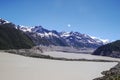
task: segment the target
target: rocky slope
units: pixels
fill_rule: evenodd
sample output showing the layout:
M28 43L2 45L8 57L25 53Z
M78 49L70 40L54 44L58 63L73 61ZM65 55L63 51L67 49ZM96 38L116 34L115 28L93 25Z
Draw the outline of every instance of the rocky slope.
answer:
M31 48L34 44L30 38L25 34L21 31L15 28L17 27L12 23L2 19L0 19L0 49L16 49L27 48Z
M120 58L120 40L117 40L117 41L104 45L100 47L93 52L93 55L109 56L112 57Z
M93 79L96 80L120 80L120 64L119 62L116 66L107 71L103 71L102 73L104 76L99 78Z

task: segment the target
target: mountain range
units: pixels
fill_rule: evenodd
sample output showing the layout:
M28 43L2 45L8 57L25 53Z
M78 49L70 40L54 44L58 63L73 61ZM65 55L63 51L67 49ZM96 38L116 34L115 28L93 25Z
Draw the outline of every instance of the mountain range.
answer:
M90 36L86 34L82 34L78 32L59 32L55 30L50 30L46 29L41 26L29 27L21 26L19 25L18 29L19 29L28 35L33 41L36 45L43 45L47 46L51 45L60 46L66 46L78 48L96 48L109 42L105 41L107 42L105 42L99 39L90 37Z
M37 46L43 45L44 46L48 46L52 45L57 46L65 46L77 48L96 48L107 43L108 43L108 41L104 41L100 39L98 39L94 37L94 38L86 34L82 34L78 32L59 32L55 30L50 30L46 29L41 26L28 27L19 25L16 25L13 23L3 19L0 19L0 26L5 27L6 23L8 27L10 25L14 25L15 30L19 31L20 32L32 40L33 43ZM12 35L11 32L10 34ZM14 35L13 36L14 38Z

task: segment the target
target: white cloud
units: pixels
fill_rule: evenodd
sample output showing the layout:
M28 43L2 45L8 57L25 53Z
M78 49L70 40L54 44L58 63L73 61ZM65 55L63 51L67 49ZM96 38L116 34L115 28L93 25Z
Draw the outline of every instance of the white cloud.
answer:
M66 26L71 27L71 25L69 24Z

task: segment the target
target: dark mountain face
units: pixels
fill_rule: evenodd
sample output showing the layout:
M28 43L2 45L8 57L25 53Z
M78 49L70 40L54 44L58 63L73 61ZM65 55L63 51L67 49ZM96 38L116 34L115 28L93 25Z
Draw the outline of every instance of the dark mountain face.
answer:
M120 40L117 40L117 41L104 45L100 47L94 51L93 55L100 55L105 56L116 57L120 58Z
M45 29L41 26L36 26L30 30L32 30L32 32L42 33L46 33L44 32L48 33L51 32L49 30Z
M0 49L19 49L23 48L21 49L26 48L31 48L34 44L30 38L21 31L16 29L14 24L6 22L2 20L0 20Z

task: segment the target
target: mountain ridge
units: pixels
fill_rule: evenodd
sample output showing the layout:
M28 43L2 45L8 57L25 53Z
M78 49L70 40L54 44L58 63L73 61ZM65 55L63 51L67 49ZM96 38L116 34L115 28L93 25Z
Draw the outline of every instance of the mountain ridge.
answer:
M55 30L50 30L46 29L41 26L37 26L31 27L27 26L15 25L16 29L21 31L31 38L31 39L34 43L34 44L38 46L41 45L48 46L52 45L59 46L67 46L77 48L96 48L102 45L104 45L104 42L98 39L94 39L90 36L86 34L82 34L78 32L59 32ZM0 21L0 25L3 24L12 23L6 20L1 19Z
M31 32L33 34L32 36L33 38L33 35L37 35L36 37L44 39L46 39L50 40L50 42L56 39L53 38L56 38L60 40L60 41L65 43L62 43L66 45L64 46L80 47L78 48L85 47L89 48L90 47L95 48L105 44L103 41L99 40L99 43L97 38L97 40L95 39L94 39L88 35L79 33L80 32L58 32L55 30L50 30L46 29L41 26L30 27L26 27L22 26L21 28L20 26L20 30L21 30L26 33L29 33L30 36ZM60 46L62 45L57 45ZM38 43L37 45L39 45ZM35 36L34 37L35 39Z
M33 45L34 47L34 44L30 38L25 34L21 31L17 29L16 30L16 25L10 22L6 21L2 19L0 19L0 49L22 49L27 48L27 49L32 47Z

